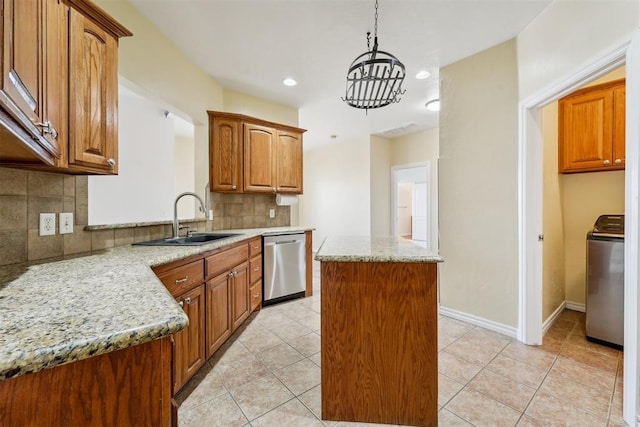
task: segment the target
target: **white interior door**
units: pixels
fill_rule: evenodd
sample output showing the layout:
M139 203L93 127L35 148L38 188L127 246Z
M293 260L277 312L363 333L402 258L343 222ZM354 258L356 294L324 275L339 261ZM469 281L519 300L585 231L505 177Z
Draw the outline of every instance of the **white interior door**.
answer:
M415 183L413 186L413 201L412 224L412 240L424 241L428 240L428 205L427 183Z

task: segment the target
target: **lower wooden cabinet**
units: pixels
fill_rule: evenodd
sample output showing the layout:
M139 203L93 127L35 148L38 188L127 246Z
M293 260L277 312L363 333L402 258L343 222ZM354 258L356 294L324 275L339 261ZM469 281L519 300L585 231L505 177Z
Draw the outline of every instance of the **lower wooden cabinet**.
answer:
M205 285L202 284L182 295L177 300L189 318L189 326L174 335L175 346L174 357L174 390L180 389L198 370L205 363L205 351L203 339L205 328Z
M229 311L229 300L230 298L229 285L230 280L228 274L223 274L211 280L207 281L206 286L206 357L209 358L226 340L232 333L231 318Z
M182 307L189 318L189 327L173 335L175 344L173 369L174 381L173 394L177 393L181 388L249 316L256 309L260 307L262 299L262 242L260 237L206 253L200 257L194 257L154 268L156 274Z
M232 306L232 326L233 330L238 328L250 314L249 285L248 262L244 262L244 263L234 268L231 272Z

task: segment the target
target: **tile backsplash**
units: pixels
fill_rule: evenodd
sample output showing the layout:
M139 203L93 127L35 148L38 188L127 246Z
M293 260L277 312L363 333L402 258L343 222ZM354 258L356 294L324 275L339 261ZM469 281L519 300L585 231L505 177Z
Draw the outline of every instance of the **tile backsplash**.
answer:
M171 224L164 224L139 227L84 230L88 223L88 178L84 176L75 176L7 168L0 168L0 266L24 262L58 258L130 244L134 242L171 236ZM199 221L190 225L200 231L246 228L284 226L290 225L290 208L276 206L275 195L244 194L234 195L211 193L211 202L214 213L214 221ZM39 236L38 226L40 213L56 213L56 234L52 236ZM57 226L60 212L74 212L74 233L61 235ZM275 218L269 218L269 209L275 209Z

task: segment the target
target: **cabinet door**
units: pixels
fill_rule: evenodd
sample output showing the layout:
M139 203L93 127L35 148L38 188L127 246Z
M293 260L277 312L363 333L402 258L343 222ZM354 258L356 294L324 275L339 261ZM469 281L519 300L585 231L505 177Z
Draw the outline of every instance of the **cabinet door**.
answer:
M204 338L204 309L205 305L204 296L204 285L201 285L182 295L177 301L182 304L183 309L189 318L189 326L174 335L175 342L174 363L174 393L178 391L197 371L203 364L205 360Z
M244 138L244 191L251 192L268 192L272 193L276 191L275 186L275 130L272 128L245 123L243 132Z
M625 126L626 122L625 118L626 110L626 86L623 85L614 89L614 118L613 141L613 169L624 169L625 165Z
M232 291L232 329L234 330L241 325L244 320L249 316L250 312L249 278L248 269L248 263L244 261L244 263L234 268L232 273L234 273L231 281Z
M60 149L54 133L43 133L44 127L36 125L46 123L48 119L46 99L47 95L47 84L59 85L64 75L59 67L63 64L60 57L60 24L56 23L57 13L65 7L56 0L5 0L2 5L3 40L2 69L2 87L0 91L0 102L4 109L34 138L24 141L47 163L53 164L54 157L60 157ZM58 130L63 124L56 122L51 125Z
M242 152L239 138L240 122L237 120L222 118L212 118L210 124L210 138L211 142L210 153L210 179L213 191L230 192L242 192Z
M559 164L561 172L572 172L584 170L599 170L611 168L612 164L613 110L613 91L601 90L589 91L581 95L563 99L559 103Z
M229 311L231 300L229 290L231 280L227 272L211 280L206 283L206 358L211 357L216 350L222 345L231 334L231 317Z
M302 135L298 133L283 131L277 131L277 138L276 161L276 185L278 193L293 193L302 194Z
M70 27L69 32L70 68L72 72L69 85L69 163L92 172L117 174L117 92L117 40L91 20L75 10L70 9Z

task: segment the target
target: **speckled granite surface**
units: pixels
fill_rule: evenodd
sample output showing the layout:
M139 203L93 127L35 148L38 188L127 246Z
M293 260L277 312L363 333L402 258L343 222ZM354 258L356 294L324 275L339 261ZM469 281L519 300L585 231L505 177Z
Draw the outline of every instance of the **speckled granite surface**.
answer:
M187 317L150 268L263 234L270 233L313 230L308 227L284 227L276 229L231 230L239 236L195 247L125 246L112 249L100 254L26 267L17 265L0 268L0 380L14 377L150 341L177 332L188 325Z
M344 237L328 237L317 252L315 259L322 262L442 262L443 258L439 255L424 248L406 239L390 237L346 236Z

